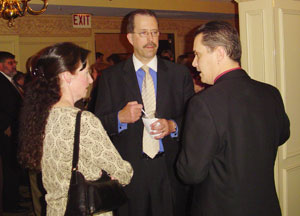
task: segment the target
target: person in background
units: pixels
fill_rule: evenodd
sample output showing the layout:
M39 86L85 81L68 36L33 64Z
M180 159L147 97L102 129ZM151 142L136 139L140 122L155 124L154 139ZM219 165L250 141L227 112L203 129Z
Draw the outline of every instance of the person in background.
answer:
M205 87L209 87L208 86L201 82L201 79L199 75L200 73L193 67L192 66L192 62L189 61L189 58L187 54L183 54L183 55L178 56L177 61L178 64L182 64L186 66L190 71L191 75L193 79L194 89L195 93L197 93L205 89Z
M17 72L16 67L17 63L13 54L4 51L0 51L0 142L1 154L3 165L3 177L0 181L3 181L3 206L5 212L16 213L25 213L28 209L19 205L19 201L21 197L19 191L21 170L18 164L17 157L18 139L17 141L18 131L18 121L19 111L22 101L22 96L16 85L14 84L13 79ZM1 195L1 202L2 200L2 193Z
M103 57L104 59L104 54L100 52L96 52L95 57L96 55L96 63L103 63L104 62Z
M91 73L93 80L92 89L90 95L90 96L87 101L87 104L83 105L91 112L94 112L94 109L93 109L95 106L97 96L96 98L96 96L98 89L98 83L97 81L100 77L102 73L102 69L101 71L97 66L97 63L94 64L90 66Z
M93 80L96 80L98 76L101 76L101 71L105 69L110 66L109 64L105 63L104 62L103 57L104 59L104 55L100 52L96 52L96 62L90 66L91 71Z
M91 75L93 79L94 82L100 75L101 77L101 71L102 71L100 67L98 67L97 63L95 63L90 66ZM105 69L104 67L103 69Z
M159 36L158 21L154 12L150 10L139 9L130 13L128 17L127 38L134 50L133 55L128 59L103 71L98 83L98 89L94 112L101 121L111 139L123 158L131 163L135 172L131 183L125 188L129 201L119 209L119 216L183 216L186 212L186 186L181 183L175 174L175 160L179 150L179 135L182 129L181 125L186 103L194 93L192 79L186 67L157 57L158 41ZM149 117L158 119L152 124L154 139L145 131L142 119L142 110L143 108Z
M182 143L182 149L177 162L178 174L184 182L194 185L192 208L192 216L197 216L201 215L212 216L220 215L225 216L280 216L281 212L274 181L274 167L278 146L282 145L290 137L289 122L280 93L275 87L252 79L248 75L240 66L241 46L238 32L229 24L222 21L212 21L201 26L196 32L193 49L195 54L193 65L200 73L202 82L213 85L191 98L188 105L184 127Z
M26 84L24 102L21 112L19 161L26 168L34 170L38 170L42 172L42 182L46 190L47 216L63 216L66 208L68 192L71 175L73 152L76 115L80 109L74 107L74 103L86 95L88 86L93 82L89 72L89 66L87 59L89 51L69 42L65 42L50 46L40 51L31 62L31 71L33 78L30 82ZM101 175L101 171L104 170L113 178L118 180L123 185L128 184L133 174L132 168L130 164L122 159L112 143L98 118L88 111L83 111L81 116L80 145L78 168L87 180L97 180ZM99 215L111 215L113 212L107 212Z
M174 60L173 54L171 50L167 49L168 50L162 50L161 54L160 55L161 58L171 61L175 61Z
M14 74L13 81L15 85L21 93L23 96L24 91L24 87L26 75L23 73L19 71L18 70L15 76Z
M177 62L179 64L187 65L189 62L188 55L184 54L183 54L179 56L178 55Z
M111 66L111 64L104 63L103 60L103 55L104 54L98 52L97 51L96 56L101 56L96 59L97 60L96 63L92 64L90 67L91 74L93 79L92 89L89 98L84 98L77 102L76 105L78 107L82 109L89 109L92 113L93 111L94 110L90 107L94 107L95 105L95 101L91 100L95 98L96 98L97 90L97 80L101 75L103 70ZM101 61L98 60L101 58ZM99 54L103 54L101 55ZM89 106L90 108L88 108Z
M111 65L115 65L122 61L119 55L115 53L111 54L111 55L107 57L107 62Z

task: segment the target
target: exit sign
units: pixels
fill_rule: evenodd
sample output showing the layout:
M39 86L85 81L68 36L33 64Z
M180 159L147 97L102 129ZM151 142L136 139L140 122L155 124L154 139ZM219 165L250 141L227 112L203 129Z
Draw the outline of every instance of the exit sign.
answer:
M73 27L76 28L91 28L91 14L73 14L72 17Z

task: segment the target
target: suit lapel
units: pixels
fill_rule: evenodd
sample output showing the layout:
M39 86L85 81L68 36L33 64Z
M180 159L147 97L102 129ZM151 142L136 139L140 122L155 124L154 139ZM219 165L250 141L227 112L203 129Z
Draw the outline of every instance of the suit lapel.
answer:
M13 83L11 83L1 72L0 75L0 79L1 79L3 83L7 83L2 85L7 85L10 90L11 90L10 92L14 94L16 97L21 99L21 96L19 92L16 88Z
M123 78L126 84L127 88L130 92L134 99L138 101L138 103L143 104L142 99L140 91L138 84L137 78L135 70L132 59L132 57L125 62L123 69L124 70L123 77Z
M132 57L127 60L126 61L123 68L123 78L125 82L125 87L124 91L129 91L130 96L128 97L132 97L127 99L130 101L134 101L136 100L139 104L143 104L142 98L141 95L135 70L132 59ZM141 118L135 123L140 126L138 127L141 128L137 130L137 132L142 138L143 130L143 123L141 119Z
M160 59L158 57L158 62L157 81L157 85L156 106L156 117L162 117L163 115L163 109L168 96L166 83L168 83L168 79L169 73L167 65ZM126 85L134 99L135 99L139 102L137 103L143 104L143 103L137 79L136 74L133 63L132 58L132 57L126 61L123 68L124 72L123 74L123 78L126 84Z
M156 117L159 117L157 118L164 116L163 113L164 104L167 100L168 101L167 89L168 77L169 77L168 74L169 73L167 65L159 58L158 57L158 61L157 82L157 86L156 105Z

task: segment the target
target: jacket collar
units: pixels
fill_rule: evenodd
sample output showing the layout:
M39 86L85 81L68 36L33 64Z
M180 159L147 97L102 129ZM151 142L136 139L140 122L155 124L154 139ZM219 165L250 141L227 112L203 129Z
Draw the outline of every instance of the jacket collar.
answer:
M237 78L245 77L250 78L248 74L242 69L235 69L237 70L233 70L223 75L216 80L214 84L215 85L223 81L224 80L232 79Z

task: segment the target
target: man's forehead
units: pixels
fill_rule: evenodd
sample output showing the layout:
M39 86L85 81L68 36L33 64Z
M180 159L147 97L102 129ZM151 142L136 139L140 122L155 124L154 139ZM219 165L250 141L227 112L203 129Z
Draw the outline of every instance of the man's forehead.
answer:
M9 58L5 59L5 62L10 61L14 61L14 58Z
M14 61L14 59L6 58L8 59L2 59L4 60L0 61L0 65L2 62L2 64L6 63L10 61Z
M202 46L202 34L198 34L195 38L194 41L194 51L195 49L195 48L200 46L201 44Z
M153 24L155 25L155 29L159 28L158 27L158 24L156 18L152 16L147 15L137 14L136 16L135 14L134 21L134 27L140 27L145 28L143 27L148 27L148 25L153 25ZM153 20L153 23L149 22L149 20ZM147 26L144 25L148 24L147 25Z
M134 17L135 22L137 19L151 18L155 19L156 21L155 17L145 14L136 14Z
M199 42L203 42L202 41L203 34L201 33L199 34L195 37L195 41Z

